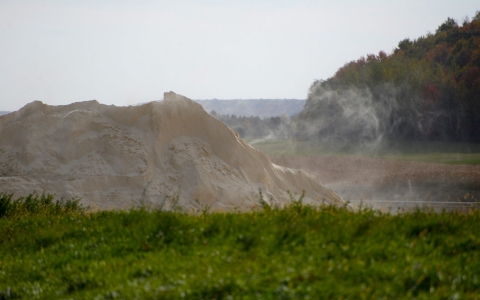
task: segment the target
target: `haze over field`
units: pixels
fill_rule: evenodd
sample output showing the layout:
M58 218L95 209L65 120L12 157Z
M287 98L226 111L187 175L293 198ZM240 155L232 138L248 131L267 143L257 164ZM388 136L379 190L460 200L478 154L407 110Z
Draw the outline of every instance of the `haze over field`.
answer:
M52 105L95 99L104 104L128 105L160 99L164 90L174 90L193 99L278 99L288 98L305 99L312 80L329 78L343 64L368 53L376 53L380 50L390 51L405 37L415 38L434 30L449 16L460 21L478 9L478 3L469 0L451 1L407 1L387 2L378 0L362 1L235 1L103 1L21 1L5 0L0 3L0 110L13 111L36 99Z
M210 100L195 100L198 104L199 102L208 113L213 111L217 114L225 115L246 116L246 117L255 116L262 118L274 117L283 115L292 116L300 112L305 104L306 100L290 99L259 99L237 100L231 100L227 101L223 100L214 99Z

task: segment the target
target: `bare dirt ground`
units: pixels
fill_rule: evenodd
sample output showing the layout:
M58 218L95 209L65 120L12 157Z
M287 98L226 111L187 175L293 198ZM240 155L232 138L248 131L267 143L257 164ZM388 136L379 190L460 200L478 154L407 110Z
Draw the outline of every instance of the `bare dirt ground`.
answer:
M480 201L480 165L465 165L443 164L375 158L371 158L348 156L269 156L272 162L285 167L301 169L312 175L316 176L320 181L345 199L357 203L362 202L370 204L375 207L387 207L398 208L429 205L437 209L450 209L474 205L479 208L480 205L471 203Z

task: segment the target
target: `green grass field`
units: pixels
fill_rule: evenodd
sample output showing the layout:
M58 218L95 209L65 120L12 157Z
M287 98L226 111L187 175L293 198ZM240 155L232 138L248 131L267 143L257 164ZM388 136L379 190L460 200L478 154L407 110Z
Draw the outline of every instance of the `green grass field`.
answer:
M334 145L322 143L318 141L273 140L253 141L247 140L246 142L268 155L273 155L277 156L284 155L323 155L350 156L375 157L402 160L430 162L454 164L480 164L480 144L445 143L439 142L402 142L385 144L375 148L364 146L345 145L341 147Z
M75 202L56 203L51 196L34 196L20 202L15 201L8 195L0 195L0 299L294 299L480 299L480 211L474 210L468 213L434 213L423 211L392 215L366 210L355 212L342 208L329 207L311 208L296 202L284 209L265 209L248 213L207 213L190 214L144 210L87 212Z

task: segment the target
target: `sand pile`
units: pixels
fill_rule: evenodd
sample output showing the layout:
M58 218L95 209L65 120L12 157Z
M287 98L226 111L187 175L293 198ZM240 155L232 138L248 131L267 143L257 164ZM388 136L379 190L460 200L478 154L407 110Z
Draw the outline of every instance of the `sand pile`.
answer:
M321 185L316 179L303 172L274 165L264 154L244 143L237 134L220 121L206 113L200 105L182 96L170 92L164 94L164 101L150 103L139 106L119 107L103 105L95 101L81 102L63 106L50 106L38 101L32 102L18 111L0 117L0 192L13 192L17 196L23 196L35 191L52 193L65 198L80 197L84 204L100 209L128 208L139 204L157 206L163 205L163 209L170 209L177 204L188 211L210 206L212 210L246 210L259 206L259 188L269 204L282 206L291 200L286 190L299 194L305 190L305 203L320 203L324 198L327 203L343 204L342 200L330 190ZM180 195L177 203L170 198Z

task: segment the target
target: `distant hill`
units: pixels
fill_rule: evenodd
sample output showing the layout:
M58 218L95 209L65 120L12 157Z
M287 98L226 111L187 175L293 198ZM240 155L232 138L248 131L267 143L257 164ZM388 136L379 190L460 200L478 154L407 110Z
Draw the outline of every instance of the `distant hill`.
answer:
M4 115L10 113L9 111L0 111L0 115Z
M232 115L249 117L252 116L257 116L261 118L267 118L285 115L292 116L298 113L302 110L306 100L290 99L262 99L240 100L224 100L214 99L212 100L194 100L198 103L201 104L206 111L210 113L210 112L214 111L218 114L223 115Z

